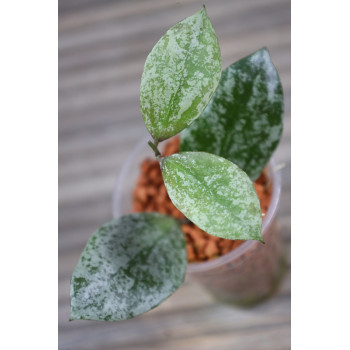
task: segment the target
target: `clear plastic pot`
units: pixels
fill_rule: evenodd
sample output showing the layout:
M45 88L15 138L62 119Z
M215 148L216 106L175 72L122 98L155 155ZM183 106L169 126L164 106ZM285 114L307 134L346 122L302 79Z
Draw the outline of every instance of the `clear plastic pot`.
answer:
M189 277L200 283L215 297L223 301L239 305L246 306L254 304L265 299L274 293L283 275L285 268L284 254L280 234L280 230L277 220L277 213L281 190L281 175L279 171L273 171L276 167L273 159L268 163L267 174L272 183L272 196L270 205L263 221L262 232L265 244L255 241L247 241L225 255L213 260L201 263L192 263L188 265L187 273ZM139 175L141 162L146 158L153 157L153 153L147 144L148 137L139 142L126 160L117 179L113 197L113 216L116 218L132 212L132 193Z

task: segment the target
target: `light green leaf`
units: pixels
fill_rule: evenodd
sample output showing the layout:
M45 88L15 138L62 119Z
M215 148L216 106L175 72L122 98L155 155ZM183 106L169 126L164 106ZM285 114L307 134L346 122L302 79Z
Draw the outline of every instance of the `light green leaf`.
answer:
M73 273L71 283L71 319L80 319L113 321L131 318L152 309L172 294L182 283L184 279L187 263L184 235L177 221L167 216L156 213L138 213L121 217L106 224L96 231L87 244Z
M200 11L173 26L157 43L147 58L141 82L140 95L141 109L146 126L153 138L159 141L164 140L177 134L195 120L202 112L208 103L218 84L221 76L221 59L220 50L216 35L213 29L204 7Z
M219 85L210 102L200 117L193 124L183 131L181 138L181 151L202 151L215 154L230 160L243 169L253 181L258 178L277 146L281 137L283 125L283 92L278 73L270 59L267 49L263 48L251 55L240 60L224 70Z
M169 196L176 207L189 219L207 233L228 239L250 240L248 239L261 240L261 213L260 204L253 184L249 178L241 169L231 162L215 155L202 152L185 152L176 154L163 158L161 165L163 177Z

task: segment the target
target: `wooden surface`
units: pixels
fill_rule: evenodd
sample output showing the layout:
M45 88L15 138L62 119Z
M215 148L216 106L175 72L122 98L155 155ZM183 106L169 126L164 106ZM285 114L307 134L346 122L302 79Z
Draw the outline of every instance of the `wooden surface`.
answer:
M134 144L146 133L139 107L139 85L145 59L156 42L170 26L199 10L203 1L138 0L134 1L88 0L59 0L59 241L59 301L59 349L167 349L236 349L273 350L290 348L290 272L286 275L279 291L272 299L252 309L244 310L217 303L209 297L201 287L187 280L179 290L159 307L135 319L116 323L81 321L69 322L69 280L80 254L88 239L98 226L112 218L111 198L116 176ZM214 0L204 2L220 43L224 67L264 46L268 48L281 77L285 95L285 125L283 138L275 155L278 161L285 164L283 171L283 187L280 216L286 253L290 262L290 4L288 0Z

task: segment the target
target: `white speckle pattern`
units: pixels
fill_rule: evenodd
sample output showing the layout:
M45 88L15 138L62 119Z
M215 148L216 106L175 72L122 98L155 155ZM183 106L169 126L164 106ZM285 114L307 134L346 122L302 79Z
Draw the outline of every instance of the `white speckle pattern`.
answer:
M227 239L236 239L247 240L252 239L261 240L261 212L259 200L252 182L249 178L241 169L231 162L218 156L202 152L185 152L172 155L163 159L161 164L163 177L169 196L176 207L188 218L207 233Z
M267 49L264 48L235 63L223 71L220 83L210 102L200 117L181 133L181 151L203 151L221 156L233 162L243 169L253 181L258 177L270 158L277 146L281 136L283 127L283 93L278 74L269 56Z
M278 74L273 64L272 63L267 49L261 49L254 54L250 56L250 62L253 67L257 70L263 69L265 72L265 76L264 83L266 84L268 96L267 95L267 100L273 102L278 96L277 91L279 82L280 82ZM257 88L256 85L253 87Z
M114 321L131 318L152 309L172 294L183 282L187 264L185 241L180 225L173 218L157 213L138 213L121 217L106 224L93 234L86 246L74 271L71 282L71 319L80 319Z
M220 80L221 74L221 58L219 45L214 31L204 8L203 9L172 27L156 44L146 60L140 86L140 95L141 109L146 126L150 133L155 139L163 140L175 135L185 128L200 115L208 103Z

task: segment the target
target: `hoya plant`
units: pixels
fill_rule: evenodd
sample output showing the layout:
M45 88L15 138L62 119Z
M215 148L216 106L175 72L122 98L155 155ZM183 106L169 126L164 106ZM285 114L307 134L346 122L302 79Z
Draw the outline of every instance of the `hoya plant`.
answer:
M209 234L227 239L256 240L263 242L262 233L262 216L259 201L253 184L268 162L280 139L282 131L283 97L282 88L278 74L270 59L267 49L263 48L231 65L223 71L218 41L204 6L200 11L173 26L166 33L153 48L146 61L140 87L141 110L145 124L152 138L149 143L159 163L166 188L172 202L190 221ZM89 240L72 275L71 284L71 320L78 319L116 321L134 317L155 307L171 295L184 281L187 263L185 240L180 224L177 219L158 213L133 213L108 222L98 229ZM163 158L157 145L181 132L180 152Z

